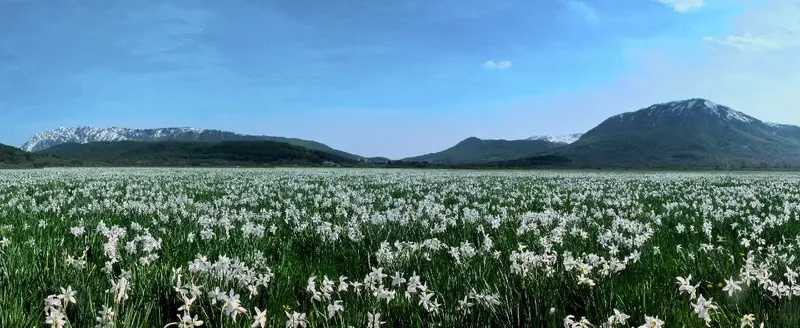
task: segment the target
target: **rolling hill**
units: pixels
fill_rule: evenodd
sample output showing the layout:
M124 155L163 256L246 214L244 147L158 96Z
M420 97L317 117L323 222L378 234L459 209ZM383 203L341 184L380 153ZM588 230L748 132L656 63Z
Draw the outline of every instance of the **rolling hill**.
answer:
M34 160L34 155L23 151L17 148L1 144L0 143L0 168L16 167L33 166Z
M68 159L64 159L44 154L36 154L24 151L14 147L2 144L0 144L0 168L37 168L46 167L76 165L78 161Z
M533 156L539 153L559 147L563 144L542 140L485 140L474 137L470 137L447 149L439 152L413 157L403 159L404 162L425 162L437 164L469 164L486 163L519 159Z

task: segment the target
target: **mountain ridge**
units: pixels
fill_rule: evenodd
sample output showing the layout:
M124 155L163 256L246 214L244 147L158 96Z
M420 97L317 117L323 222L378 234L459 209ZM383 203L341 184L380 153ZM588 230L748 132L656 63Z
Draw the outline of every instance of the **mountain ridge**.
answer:
M333 148L325 144L316 141L284 137L248 135L215 129L208 129L184 127L150 128L141 129L118 127L114 126L105 128L101 128L86 126L77 126L75 127L60 127L35 134L22 145L21 149L32 152L38 152L57 145L67 143L79 143L129 141L244 141L265 140L288 143L293 145L326 152L341 156L359 160L368 160L363 157Z

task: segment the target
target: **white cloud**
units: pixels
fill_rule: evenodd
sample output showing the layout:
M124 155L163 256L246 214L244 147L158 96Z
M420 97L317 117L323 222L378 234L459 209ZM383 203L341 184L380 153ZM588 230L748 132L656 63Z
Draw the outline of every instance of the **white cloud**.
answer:
M492 60L488 60L490 61L486 61L483 65L484 68L491 69L507 69L511 67L512 66L512 62L505 60L500 61L496 62Z
M793 0L772 0L766 2L762 5L754 8L748 8L748 12L734 22L734 29L729 34L722 37L709 36L704 38L705 41L716 43L743 50L779 50L796 46L800 46L800 2Z
M659 2L667 5L673 8L676 12L684 13L694 9L699 9L705 6L704 0L656 0Z
M583 16L588 22L593 23L599 23L600 20L596 10L584 2L576 0L562 0L561 2L569 9Z

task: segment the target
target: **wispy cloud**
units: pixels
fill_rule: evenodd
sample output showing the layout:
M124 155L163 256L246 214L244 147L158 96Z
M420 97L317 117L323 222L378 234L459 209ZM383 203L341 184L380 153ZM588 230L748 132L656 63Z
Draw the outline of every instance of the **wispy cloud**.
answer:
M776 50L800 46L800 2L792 0L772 0L766 2L760 7L751 8L745 16L736 22L735 29L731 33L721 37L707 36L703 40L743 50L753 50L757 51Z
M704 0L655 0L661 3L667 5L671 7L676 11L681 13L685 13L691 10L697 9L701 8L705 6Z
M743 50L754 50L758 51L763 50L778 50L794 46L800 45L800 38L788 36L774 35L759 35L745 34L743 35L729 35L722 38L717 38L709 36L703 38L703 40Z
M566 7L572 11L577 13L584 17L588 22L593 23L599 23L600 21L599 17L595 9L590 6L586 3L582 1L574 0L562 0L562 2Z
M491 69L507 69L511 67L513 63L509 61L505 60L500 61L496 62L492 60L488 60L490 61L486 61L483 65L484 68Z

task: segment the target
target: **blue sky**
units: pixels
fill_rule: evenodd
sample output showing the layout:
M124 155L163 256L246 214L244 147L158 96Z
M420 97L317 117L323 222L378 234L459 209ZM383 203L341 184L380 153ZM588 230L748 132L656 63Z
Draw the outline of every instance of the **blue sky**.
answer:
M289 0L0 0L0 142L18 146L34 133L65 125L144 127L188 126L313 139L356 154L397 158L441 150L467 137L515 139L533 135L584 132L609 116L670 100L704 97L768 121L800 124L800 16L800 0L413 0L403 1L349 0L333 1Z

